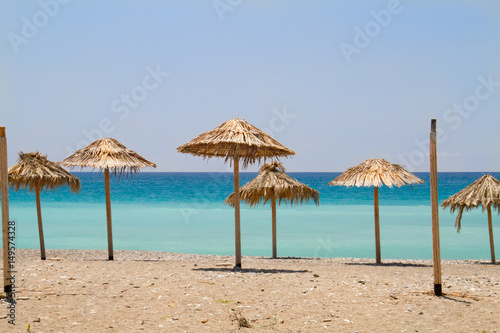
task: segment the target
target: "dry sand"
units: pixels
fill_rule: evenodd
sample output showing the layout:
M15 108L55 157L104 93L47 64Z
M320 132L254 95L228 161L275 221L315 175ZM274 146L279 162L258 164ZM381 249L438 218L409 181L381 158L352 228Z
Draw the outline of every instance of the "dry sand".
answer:
M284 258L275 260L257 257L243 257L243 271L232 271L233 257L137 251L115 251L115 261L106 261L107 253L101 250L47 250L47 256L56 260L41 261L37 250L18 250L16 256L16 287L17 293L16 326L8 325L7 303L2 301L0 312L0 332L26 332L29 324L31 332L231 332L238 331L263 332L500 332L500 265L492 265L485 261L443 261L443 297L432 296L433 274L432 262L427 260L385 260L383 265L374 265L373 260L351 259Z

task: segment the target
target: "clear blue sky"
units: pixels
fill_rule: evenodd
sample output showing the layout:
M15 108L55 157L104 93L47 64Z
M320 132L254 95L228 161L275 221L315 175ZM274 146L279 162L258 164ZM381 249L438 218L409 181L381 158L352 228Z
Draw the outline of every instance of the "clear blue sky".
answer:
M342 171L369 158L385 158L415 171L428 171L428 141L431 118L437 118L442 141L438 145L439 171L500 171L500 2L475 0L369 1L220 0L212 1L52 0L30 1L0 1L0 125L7 128L9 165L15 164L18 151L40 151L56 162L100 136L113 137L158 165L157 171L227 171L222 160L209 160L177 153L176 147L232 118L242 118L273 135L279 142L296 152L295 157L282 160L288 171Z

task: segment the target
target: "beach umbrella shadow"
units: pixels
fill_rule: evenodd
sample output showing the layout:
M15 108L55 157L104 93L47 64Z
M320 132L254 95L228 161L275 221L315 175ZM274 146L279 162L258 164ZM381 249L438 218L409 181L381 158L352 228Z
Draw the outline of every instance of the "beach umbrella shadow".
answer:
M242 119L235 118L227 121L216 128L205 133L201 134L189 142L177 148L178 152L209 158L215 157L224 158L225 162L229 161L233 163L234 170L235 222L235 267L241 268L241 245L240 222L239 168L239 164L241 159L243 168L262 159L294 155L295 153L284 146L270 136L246 121Z
M111 206L110 189L110 169L114 175L120 177L125 173L130 174L131 177L143 167L152 167L156 168L156 165L123 145L113 138L102 138L77 151L72 155L63 160L60 164L72 168L76 167L98 169L104 170L107 221L108 249L108 260L114 260L113 248Z
M500 181L488 174L486 174L462 190L442 202L441 206L444 208L450 207L450 212L452 213L456 210L458 210L458 214L456 219L455 226L457 228L457 232L460 232L461 226L461 221L464 210L468 211L474 208L478 208L480 204L482 207L482 211L486 210L488 217L489 238L490 242L491 261L494 265L496 263L494 245L491 206L497 209L500 214Z
M389 187L395 186L400 187L409 184L419 184L425 182L406 170L402 166L391 163L384 159L368 159L360 164L349 169L332 181L327 184L329 185L344 186L348 187L352 186L361 187L374 187L374 207L375 229L376 257L376 263L381 264L380 234L379 213L378 187L385 185Z
M20 188L35 192L39 233L41 259L46 260L40 200L40 192L44 190L54 190L65 185L69 186L70 190L77 194L82 186L79 179L57 164L47 159L47 155L42 155L38 152L25 153L21 152L19 154L18 164L11 167L8 172L9 183L17 192Z
M303 270L283 269L254 269L248 268L250 269L237 269L238 272L243 273L254 273L252 274L259 273L273 274L290 273L296 273L294 274L301 273L307 273L311 271L307 270L308 269ZM192 271L215 272L233 272L236 270L233 268L214 267L211 267L207 268L193 268Z
M261 168L259 174L252 180L240 188L240 199L251 206L255 206L261 202L265 205L270 200L272 211L272 258L277 259L277 243L276 220L276 200L278 200L278 206L282 202L293 204L301 204L305 201L307 202L311 199L319 206L319 192L311 188L286 174L285 169L281 163L275 162L264 164ZM225 199L225 203L234 206L235 198L235 194L233 193Z

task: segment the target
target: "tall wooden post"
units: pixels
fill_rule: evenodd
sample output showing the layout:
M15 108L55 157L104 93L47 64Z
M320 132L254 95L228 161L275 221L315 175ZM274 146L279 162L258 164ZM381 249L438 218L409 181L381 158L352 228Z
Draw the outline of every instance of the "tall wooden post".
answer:
M432 221L433 256L434 274L434 292L436 296L442 296L441 264L440 253L439 219L438 187L437 176L437 161L436 136L437 138L436 129L436 119L431 119L430 146L430 174Z
M113 246L112 225L111 205L110 190L110 181L109 168L106 168L104 172L105 180L105 186L106 206L107 224L108 246L108 260L114 260Z
M46 260L45 249L44 238L42 220L41 210L40 197L40 189L38 185L35 185L36 204L37 212L38 224L39 232L40 250L41 260Z
M240 204L239 181L239 161L238 152L236 152L234 159L234 185L235 203L234 207L235 211L235 268L241 268L242 264L241 255L241 242L240 219Z
M492 220L491 205L490 203L487 207L488 220L489 234L490 244L491 258L492 264L495 264L496 263L495 256L494 241L493 232Z
M272 214L272 241L273 245L272 250L272 256L275 260L277 257L277 234L276 215L276 198L274 195L271 202Z
M374 185L374 207L375 227L375 231L376 253L376 262L377 264L381 264L381 257L380 238L380 234L379 213L379 204L378 191L378 187Z
M10 279L11 269L9 264L8 253L9 245L8 247L9 238L8 234L9 230L9 213L8 190L8 173L7 150L7 143L5 127L0 127L0 188L1 196L2 218L3 261L3 272L4 292L9 293L12 291L12 287Z

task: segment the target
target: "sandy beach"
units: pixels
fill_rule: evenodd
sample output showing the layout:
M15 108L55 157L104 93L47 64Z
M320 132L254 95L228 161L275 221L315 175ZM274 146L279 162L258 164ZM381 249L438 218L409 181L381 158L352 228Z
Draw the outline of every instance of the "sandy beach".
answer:
M8 324L7 303L2 299L0 326L1 332L26 332L28 325L31 332L234 332L239 330L261 332L494 332L500 331L500 267L484 261L442 261L444 297L433 297L432 262L427 260L384 260L384 265L374 265L372 259L343 259L289 258L273 259L258 257L244 257L242 271L233 271L233 257L138 251L115 251L115 262L105 261L107 252L103 250L47 250L47 261L39 260L39 250L18 250L16 254L16 291L17 297L15 326Z

